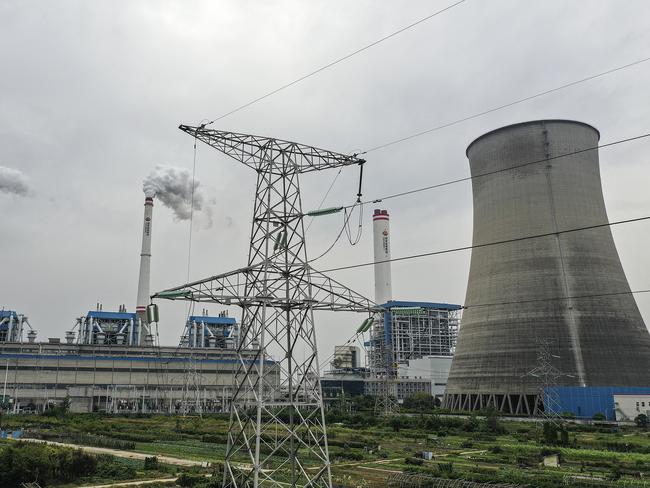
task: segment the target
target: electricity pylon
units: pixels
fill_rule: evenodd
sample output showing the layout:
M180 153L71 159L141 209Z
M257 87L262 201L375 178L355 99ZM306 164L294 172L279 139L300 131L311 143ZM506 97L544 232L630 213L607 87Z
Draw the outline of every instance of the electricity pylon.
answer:
M381 348L381 353L383 364L383 376L376 396L375 397L375 413L379 415L391 416L399 411L397 384L397 369L393 352L392 341L392 334L387 334L382 331L384 337ZM384 318L386 314L379 314L376 320L382 324L384 329L386 326Z
M535 407L537 411L543 418L559 427L562 425L563 421L559 411L561 407L558 390L557 389L560 378L564 376L571 377L571 375L564 375L558 368L554 366L554 359L559 359L559 357L551 353L551 339L543 339L538 342L537 363L535 368L525 375L534 377L538 380L539 392Z
M241 333L237 348L238 365L234 380L223 487L293 486L332 487L313 315L313 310L355 311L367 313L376 309L374 303L312 268L307 258L299 182L299 174L344 166L364 164L364 160L288 141L181 125L181 130L255 170L257 180L247 267L157 293L154 298L179 299L241 306L242 310Z

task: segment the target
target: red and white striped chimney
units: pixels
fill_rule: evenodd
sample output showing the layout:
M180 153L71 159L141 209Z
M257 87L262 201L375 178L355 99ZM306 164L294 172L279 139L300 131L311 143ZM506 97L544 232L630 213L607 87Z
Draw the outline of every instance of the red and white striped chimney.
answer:
M389 215L387 210L374 209L373 218L374 261L375 287L375 302L382 305L392 299L391 263L386 261L391 260L390 247L390 236Z
M136 309L137 316L141 319L141 324L148 324L147 317L146 308L150 301L150 272L151 250L152 217L153 205L153 196L145 196L144 211L143 233L139 277L137 296Z

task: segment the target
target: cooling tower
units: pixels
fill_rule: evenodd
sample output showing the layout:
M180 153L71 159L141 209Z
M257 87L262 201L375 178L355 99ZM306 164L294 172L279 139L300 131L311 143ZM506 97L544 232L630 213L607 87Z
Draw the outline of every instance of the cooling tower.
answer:
M539 350L542 342L551 355L553 384L560 386L650 386L650 335L644 324L622 268L609 227L569 233L554 233L608 222L601 186L597 148L561 158L557 156L596 147L600 133L588 124L562 120L547 120L516 124L487 133L470 144L467 150L473 181L473 245L477 245L525 236L552 233L548 236L473 249L463 318L445 395L445 407L456 410L474 410L491 406L507 413L532 413L539 404L541 390L549 380L548 374L532 371L540 367ZM533 160L541 162L510 169Z

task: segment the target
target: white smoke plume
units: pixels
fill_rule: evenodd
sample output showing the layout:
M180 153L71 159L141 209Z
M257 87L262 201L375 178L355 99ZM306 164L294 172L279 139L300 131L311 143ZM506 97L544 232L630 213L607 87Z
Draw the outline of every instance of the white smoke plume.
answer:
M5 193L14 194L20 196L27 196L30 192L30 186L27 177L20 171L10 168L0 166L0 193Z
M195 211L202 211L204 200L204 196L198 181L194 180L194 194L192 198L192 179L191 172L187 169L166 165L156 165L154 171L144 180L143 189L146 195L155 198L173 211L176 218L180 220L185 220L190 219L192 203Z

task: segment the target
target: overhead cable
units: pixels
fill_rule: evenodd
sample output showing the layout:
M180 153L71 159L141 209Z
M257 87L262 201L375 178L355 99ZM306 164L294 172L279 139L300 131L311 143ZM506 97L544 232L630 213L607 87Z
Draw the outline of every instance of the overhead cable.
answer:
M632 295L650 293L650 289L639 289L620 292L614 292L597 294L579 295L560 297L545 298L526 300L486 303L481 303L466 305L464 305L460 308L465 309L480 307L507 305L515 305L536 302L545 302L594 298L600 298L613 296ZM356 341L364 333L360 332L356 332L346 340L342 345L347 345ZM333 353L322 361L320 367L321 371L325 369L325 364L337 354Z
M358 154L366 154L378 150L428 134L452 126L513 106L528 101L586 82L644 63L650 60L650 56L642 59L620 66L571 82L531 95L485 110L481 112L452 121L399 138L370 148Z
M465 0L459 0L459 1L424 17L381 38L327 64L294 80L281 86L238 107L206 123L207 126L244 109L275 94L301 82L356 55L419 25L465 2Z
M641 217L575 228L551 232L519 237L508 239L447 249L427 252L405 256L383 260L362 263L321 270L320 271L324 273L363 267L384 263L402 261L425 257L475 249L529 240L558 235L614 226L618 225L649 220L650 216Z
M618 140L612 142L591 147L579 150L525 162L509 167L490 171L470 176L447 181L397 193L365 201L362 203L377 203L386 200L400 197L420 192L434 189L479 178L513 170L527 166L555 160L574 155L609 147L642 139L650 137L650 133L645 133L640 135ZM349 208L353 205L351 205L343 208Z

